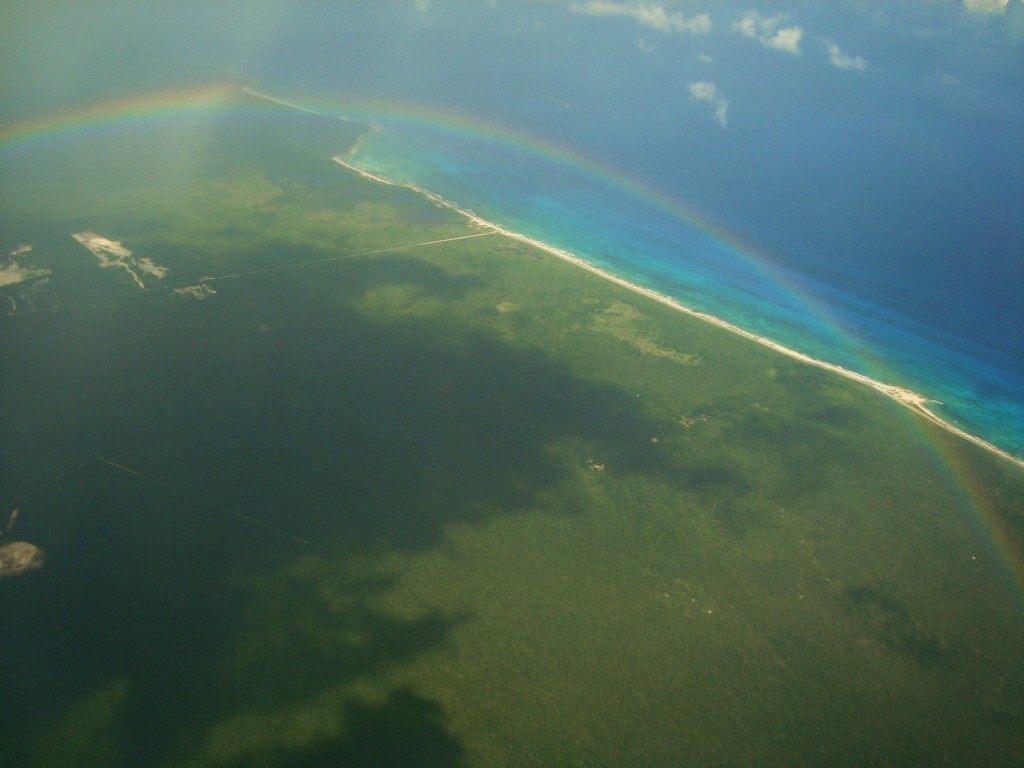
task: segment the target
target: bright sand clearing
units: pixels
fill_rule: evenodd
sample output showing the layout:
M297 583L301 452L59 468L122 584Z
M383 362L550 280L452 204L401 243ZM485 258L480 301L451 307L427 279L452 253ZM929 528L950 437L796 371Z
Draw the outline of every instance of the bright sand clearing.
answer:
M166 275L168 270L164 267L159 266L147 257L135 258L130 250L126 248L118 241L114 241L90 231L84 231L71 235L74 239L96 256L100 263L100 268L115 267L124 269L142 290L148 290L139 273L151 275L162 280Z
M572 253L490 222L431 191L414 184L397 182L355 167L345 160L346 154L331 158L337 163L367 179L390 186L403 187L414 191L468 219L475 225L535 247L584 269L602 278L645 296L686 314L717 326L807 364L827 370L863 384L888 396L938 426L1012 462L1024 467L1024 461L980 438L965 431L941 417L928 407L932 400L909 389L881 382L833 363L821 360L739 327L713 315L693 309L663 294L636 284L599 267Z

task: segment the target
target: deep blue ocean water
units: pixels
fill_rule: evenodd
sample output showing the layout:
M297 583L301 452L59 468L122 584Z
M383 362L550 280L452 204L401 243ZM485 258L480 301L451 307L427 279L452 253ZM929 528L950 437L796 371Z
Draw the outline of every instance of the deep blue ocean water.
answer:
M856 279L843 286L832 273L814 274L812 265L786 266L705 232L655 201L602 176L501 143L444 130L389 123L388 116L360 115L384 128L366 139L349 161L357 166L397 181L415 183L491 221L572 252L616 274L788 346L889 383L906 386L937 401L933 409L967 431L1017 455L1024 455L1024 372L1021 360L1003 345L986 343L987 333L962 329L958 334L922 321L930 307L914 311L913 301L934 302L934 294L896 280L882 293L875 281L868 296L859 291ZM772 242L772 232L763 232L764 240Z

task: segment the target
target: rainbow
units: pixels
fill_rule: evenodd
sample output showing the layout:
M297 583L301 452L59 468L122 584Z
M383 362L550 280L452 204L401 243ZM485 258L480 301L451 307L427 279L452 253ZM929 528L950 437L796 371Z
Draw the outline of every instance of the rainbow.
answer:
M0 151L44 148L63 139L87 137L91 134L102 135L141 124L188 120L223 108L233 100L237 102L238 85L231 81L221 81L198 86L157 91L80 106L41 117L0 126Z
M337 100L309 94L289 95L287 100L261 91L251 85L242 89L253 96L306 112L375 124L381 119L392 127L440 131L486 145L501 146L565 169L617 191L705 236L727 250L729 255L794 301L805 315L817 319L834 347L849 350L863 369L879 380L891 380L895 372L885 366L851 332L843 330L830 308L789 276L770 255L746 237L728 228L698 207L682 201L651 184L635 178L622 170L587 155L568 145L465 113L405 102L382 100Z
M249 86L241 88L237 80L224 80L194 87L160 90L83 106L29 120L0 126L0 152L25 151L46 148L57 142L120 131L140 125L190 120L227 110L265 109L267 102L321 115L374 123L378 118L396 126L448 132L478 142L500 145L555 164L607 185L701 233L727 249L735 258L790 296L810 316L820 321L838 347L853 351L864 369L872 374L861 379L876 382L892 379L892 372L872 357L863 345L832 318L828 308L791 279L757 246L698 209L564 144L474 116L406 102L371 100L347 101L306 94L289 96L287 101ZM928 431L922 419L911 417L904 408L900 410L920 434L933 466L938 470L972 528L979 532L1009 583L1019 607L1024 607L1024 555L973 472L965 463L957 447ZM1024 462L972 438L1019 464ZM240 91L263 101L240 98ZM939 418L931 419L947 427Z

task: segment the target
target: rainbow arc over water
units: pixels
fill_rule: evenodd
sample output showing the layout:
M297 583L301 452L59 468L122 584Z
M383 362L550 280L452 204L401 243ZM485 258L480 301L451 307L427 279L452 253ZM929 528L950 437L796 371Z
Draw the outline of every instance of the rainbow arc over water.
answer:
M836 346L854 354L864 375L876 381L892 380L892 374L857 338L842 329L827 306L794 281L761 248L697 208L569 146L498 123L459 112L405 102L339 99L317 94L290 94L282 99L251 86L242 87L238 80L224 80L191 87L160 90L89 104L0 127L0 152L26 152L45 149L63 141L73 141L150 126L197 119L227 111L265 110L270 102L302 111L349 120L443 131L476 141L502 145L547 162L554 163L613 188L711 238L792 300L829 333ZM920 418L904 408L898 409L922 435L922 443L973 527L979 531L1011 585L1018 605L1024 608L1024 554L958 450L935 437ZM1024 462L1004 454L1020 465Z

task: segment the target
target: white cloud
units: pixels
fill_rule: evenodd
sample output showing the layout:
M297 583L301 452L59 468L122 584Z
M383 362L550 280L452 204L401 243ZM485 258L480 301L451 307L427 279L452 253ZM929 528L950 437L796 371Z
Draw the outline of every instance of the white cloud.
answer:
M688 84L688 89L692 100L710 103L714 109L713 116L724 128L727 124L727 114L729 102L718 90L716 85L709 81L696 81Z
M431 4L431 0L414 0L414 4L417 11L421 12L425 12L429 10Z
M967 11L971 13L992 14L1004 14L1007 8L1008 0L963 0L963 5Z
M618 2L611 0L588 0L584 2L575 2L570 5L570 11L578 14L608 17L623 16L631 18L641 24L663 32L687 32L697 34L707 34L711 28L711 18L707 13L685 18L680 12L668 13L662 6L655 4L648 5Z
M731 25L731 29L748 38L755 39L758 37L758 31L757 16L756 12L751 12Z
M706 54L697 54L697 60L703 64L711 64L713 60L712 57Z
M640 51L644 53L650 53L655 50L655 46L647 41L645 38L639 38L637 41L637 46Z
M852 57L843 53L837 44L832 43L828 43L826 48L831 64L841 69L847 69L863 71L866 69L866 62L864 58L860 56L856 56Z
M801 51L799 45L803 33L801 27L787 27L778 30L765 44L767 47L785 52L794 55L800 55Z
M794 55L801 55L800 42L804 32L798 25L782 27L783 16L765 17L755 11L750 11L731 25L731 29L745 37L758 40L766 47Z

